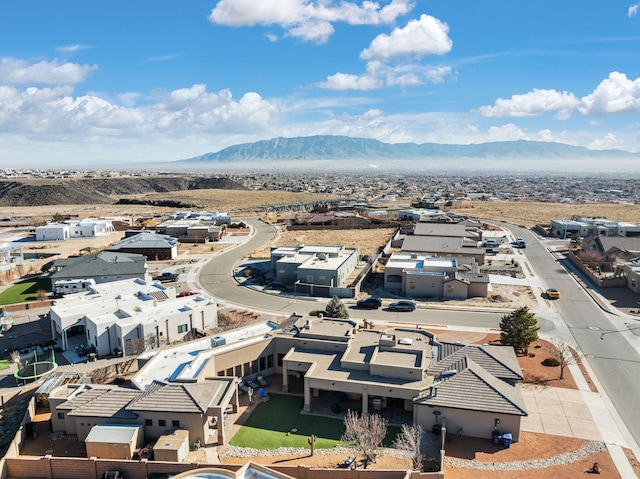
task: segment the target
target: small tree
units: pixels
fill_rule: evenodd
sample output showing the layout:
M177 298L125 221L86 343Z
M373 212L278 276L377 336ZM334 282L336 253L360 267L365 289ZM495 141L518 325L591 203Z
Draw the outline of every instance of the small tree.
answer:
M502 345L508 345L513 347L517 353L526 353L530 344L538 339L538 333L539 329L534 313L529 312L528 307L521 307L510 313L503 316L500 325L500 337Z
M549 353L558 361L560 369L560 375L559 379L563 379L564 375L564 371L567 366L576 363L575 358L571 349L569 345L560 340L556 338L551 341L553 347L548 349Z
M366 469L369 463L375 463L377 447L381 445L387 433L387 421L380 416L375 414L365 414L361 415L349 409L344 420L345 431L342 436L341 440L358 449L364 457L364 468Z
M394 447L406 451L409 455L412 461L413 469L417 471L421 470L424 457L421 451L421 442L424 431L421 425L415 424L411 425L403 424L400 432L394 441Z
M55 223L63 223L65 220L65 216L57 212L52 216L52 221Z
M346 307L342 301L336 296L332 296L334 297L330 300L325 309L325 316L332 318L349 319L349 313Z
M570 244L576 248L581 248L582 246L582 238L579 233L575 232L571 237L570 240Z

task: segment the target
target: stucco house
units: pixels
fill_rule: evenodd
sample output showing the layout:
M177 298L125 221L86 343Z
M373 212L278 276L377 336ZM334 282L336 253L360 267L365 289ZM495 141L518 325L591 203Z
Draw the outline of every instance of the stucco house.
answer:
M213 440L213 427L224 422L224 412L236 408L237 398L242 389L239 379L247 383L260 377L280 376L283 392L303 395L305 413L327 414L327 403L348 400L351 407L364 413L380 411L402 418L402 422L413 422L431 430L435 411L454 433L491 439L497 421L502 431L511 433L514 441L519 441L521 420L527 413L519 385L523 377L513 348L507 347L440 342L427 330L408 328L372 329L369 322L365 328L351 320L305 317L294 315L281 324L268 324L225 333L226 344L218 347L208 338L165 348L142 357L143 365L131 381L139 390L88 385L66 385L54 390L49 398L54 430L85 436L94 424L110 422L144 424L145 437L158 438L170 428L188 429L190 438L225 443L224 432L217 431ZM83 393L75 393L73 388L82 388ZM160 381L157 376L169 377Z
M130 253L134 253L143 255L149 260L163 260L174 259L178 253L178 241L172 237L147 231L142 231L138 233L127 237L107 248L107 251Z
M592 251L599 254L608 262L614 262L617 260L629 260L634 259L640 256L640 237L606 236L599 235L588 237L583 239L582 246L582 251Z
M342 289L348 286L347 281L356 268L360 258L359 248L348 248L338 245L302 245L300 246L290 246L272 247L270 254L270 264L275 277L275 282L284 285L295 285L296 292L307 293L318 296L346 296Z
M439 257L433 254L404 253L394 252L389 258L384 270L384 288L392 291L396 290L411 296L450 299L466 299L472 297L487 297L490 283L488 274L481 274L474 257Z
M63 385L52 390L49 396L49 403L53 432L63 432L77 435L79 440L84 440L92 434L96 426L108 424L142 425L144 441L152 441L177 429L188 431L189 438L202 444L226 444L224 427L217 428L217 424L224 424L225 411L238 412L238 391L235 380L231 378L218 378L196 383L170 383L156 380L145 390L112 386L73 384Z
M148 280L148 267L145 255L104 251L97 254L78 257L61 258L55 261L53 267L55 271L50 277L52 290L54 290L57 282L87 279L93 279L96 284L128 279L140 279L144 281Z
M202 294L178 297L175 288L168 288L158 283L148 283L139 279L133 279L93 285L87 291L71 295L55 301L50 310L52 337L60 340L62 351L79 344L94 347L99 356L108 355L119 352L125 355L139 353L144 347L140 344L151 340L156 344L170 343L181 339L194 328L202 330L213 328L217 325L217 304L210 298Z
M68 221L64 223L52 223L35 228L36 237L36 241L63 241L72 238L80 238L78 237L88 238L106 236L116 231L111 220L86 219L79 221Z

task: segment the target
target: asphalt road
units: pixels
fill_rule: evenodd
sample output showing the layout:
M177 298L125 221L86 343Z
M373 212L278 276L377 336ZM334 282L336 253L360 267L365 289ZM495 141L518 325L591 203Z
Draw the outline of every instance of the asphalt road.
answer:
M527 259L535 267L535 272L548 287L556 287L561 293L561 299L552 301L571 334L585 356L589 365L592 369L636 442L640 444L640 416L638 412L638 402L640 398L640 355L625 338L625 334L629 334L625 323L633 320L603 311L599 306L569 272L573 270L567 260L553 256L544 245L545 240L539 241L531 231L509 225L504 225L510 228L514 235L524 237L527 241ZM640 323L636 323L630 327L640 327Z
M270 241L276 232L274 227L260 221L250 220L256 232L249 241L220 254L203 266L199 276L199 284L223 305L244 308L260 312L287 317L293 313L305 314L310 311L325 308L326 299L320 299L258 291L240 284L233 278L232 273L241 259L253 251L261 248ZM363 310L352 306L349 308L350 318L376 320L388 322L406 322L424 325L446 325L485 328L497 328L503 313L476 311L478 312L464 312L448 310L420 309L413 312L392 312L384 309L376 310Z

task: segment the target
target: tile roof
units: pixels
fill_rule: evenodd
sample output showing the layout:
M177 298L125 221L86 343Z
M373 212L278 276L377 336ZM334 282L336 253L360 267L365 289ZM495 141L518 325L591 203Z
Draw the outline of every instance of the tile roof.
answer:
M90 395L81 404L75 405L69 414L71 416L77 416L104 417L116 419L135 419L137 416L126 409L127 405L141 394L138 390L122 388L103 390L102 391L91 389L75 397L81 401L85 395ZM65 406L65 402L60 406Z
M125 238L120 241L115 243L107 249L110 251L116 251L122 249L133 248L162 249L171 248L177 245L177 240L169 236L160 234L143 231L138 234Z
M160 381L154 381L143 393L129 404L127 409L131 411L177 411L189 413L206 413L208 408L221 387L219 383L213 382L208 382L193 384L164 383Z
M523 375L512 348L504 346L467 345L455 343L448 343L444 342L439 344L438 349L437 362L428 368L430 373L437 374L445 370L454 369L448 366L448 365L464 357L470 358L495 377L508 380L518 381L524 379Z
M67 278L88 278L96 276L129 275L145 275L147 270L147 265L145 256L138 254L133 254L118 252L112 252L104 251L95 255L90 255L74 258L66 258L55 261L55 267L61 267L60 271L56 271L51 277L52 279Z
M467 367L453 375L433 385L429 393L413 400L417 404L506 414L524 416L528 415L523 397L518 384L511 384L495 377L472 360L466 358Z

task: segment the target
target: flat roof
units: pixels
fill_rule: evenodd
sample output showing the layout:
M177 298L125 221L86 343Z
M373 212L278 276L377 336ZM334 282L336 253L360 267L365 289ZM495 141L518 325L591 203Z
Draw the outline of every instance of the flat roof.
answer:
M209 360L212 355L235 348L239 341L256 341L264 339L266 335L278 326L274 323L268 322L239 330L223 333L219 335L225 338L226 344L221 346L211 347L212 338L210 337L177 345L157 351L132 379L132 383L143 391L156 380L163 381L190 380L195 379L205 362Z

